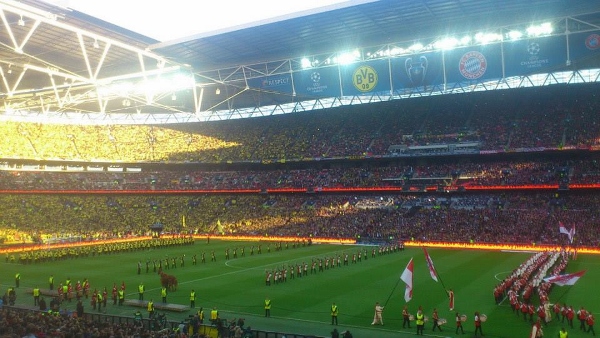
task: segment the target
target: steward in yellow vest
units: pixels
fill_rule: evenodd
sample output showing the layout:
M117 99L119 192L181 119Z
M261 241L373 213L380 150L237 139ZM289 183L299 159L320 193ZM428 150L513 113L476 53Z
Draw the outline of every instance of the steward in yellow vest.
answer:
M265 306L264 304L265 312L265 317L270 317L271 301L268 297L265 300Z
M190 295L190 306L191 308L195 308L195 305L196 295L194 290L191 290Z
M213 325L216 325L217 320L219 319L218 315L218 311L215 306L213 308L210 313L210 320Z

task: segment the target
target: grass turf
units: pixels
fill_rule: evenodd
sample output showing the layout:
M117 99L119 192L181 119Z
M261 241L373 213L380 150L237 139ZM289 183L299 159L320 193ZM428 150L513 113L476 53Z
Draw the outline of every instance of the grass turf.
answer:
M413 337L416 329L402 329L401 311L404 305L404 285L398 278L410 259L414 256L414 298L408 303L409 311L414 314L418 306L422 306L426 315L430 316L434 308L438 309L440 317L448 319L443 332L431 332L431 322L425 324L425 335L444 337L454 337L454 313L458 311L468 316L463 337L472 337L474 329L473 314L477 310L487 315L489 320L482 327L486 337L528 337L531 324L513 314L506 301L498 306L494 304L492 290L496 283L530 256L526 253L432 249L428 249L442 281L436 283L431 279L421 249L410 249L371 258L371 248L362 246L314 244L310 246L274 251L274 244L267 253L267 244L262 243L262 254L250 255L250 247L259 243L212 240L208 243L198 240L195 245L132 252L28 265L1 263L0 282L5 290L8 285L14 285L14 276L18 271L22 277L17 303L34 305L32 296L24 293L23 289L36 286L47 288L48 277L53 273L57 283L70 277L74 282L88 278L93 289L107 287L109 294L114 283L127 285L126 298L137 299L137 286L142 281L146 287L145 299L160 302L160 284L158 274L145 272L145 261L185 255L185 266L165 271L177 277L179 282L178 290L168 295L168 303L189 304L189 290L194 289L197 295L196 308L203 307L208 318L209 308L216 307L224 319L245 317L247 326L262 330L328 336L331 331L330 305L335 302L340 309L338 331L349 329L357 337ZM599 256L579 255L578 260L569 262L568 273L586 269L588 273L573 287L554 287L550 297L551 301L566 302L576 308L583 306L595 313L599 310L600 296L595 290L600 277ZM368 259L310 275L311 259L356 253L359 249L368 251ZM309 263L309 276L292 279L288 276L287 282L265 286L265 270L303 262ZM371 326L375 301L386 305L383 315L385 326ZM135 312L135 308L113 306L109 299L106 313L130 316ZM246 257L231 258L225 261L225 249L245 246ZM449 312L447 297L442 282L445 287L454 289L456 300L455 311ZM195 313L197 309L182 313L167 313L168 320L182 320ZM545 330L547 336L556 336L562 324L553 321ZM264 318L263 301L268 296L272 301L271 318ZM570 329L570 338L590 336L579 331L577 323L574 329ZM198 255L198 264L193 266L191 260L193 253ZM202 264L199 259L202 252L206 253L207 262ZM137 275L137 261L142 261L142 273ZM217 263L210 261L210 253L214 250ZM92 311L89 301L85 303L86 311ZM74 302L64 306L74 308Z

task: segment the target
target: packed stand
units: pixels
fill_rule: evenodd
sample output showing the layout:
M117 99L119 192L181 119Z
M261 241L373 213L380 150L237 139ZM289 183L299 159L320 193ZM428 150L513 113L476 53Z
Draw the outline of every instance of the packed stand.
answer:
M152 225L161 225L165 233L343 238L360 238L364 240L382 240L393 238L408 240L491 243L533 243L557 245L568 245L566 235L559 233L559 221L576 228L574 246L600 246L600 232L595 220L600 218L597 206L600 202L600 196L592 194L513 193L508 195L499 194L452 195L444 194L388 195L226 195L36 195L0 195L4 213L0 229L23 242L42 242L54 239L82 238L89 239L150 235Z
M0 158L124 161L166 162L273 162L306 159L388 155L388 148L393 145L427 145L443 143L480 142L480 150L503 150L578 147L588 147L600 144L599 102L596 98L598 84L587 84L458 94L340 107L278 116L200 123L162 125L69 125L11 122L3 123L0 129L5 136L0 142Z

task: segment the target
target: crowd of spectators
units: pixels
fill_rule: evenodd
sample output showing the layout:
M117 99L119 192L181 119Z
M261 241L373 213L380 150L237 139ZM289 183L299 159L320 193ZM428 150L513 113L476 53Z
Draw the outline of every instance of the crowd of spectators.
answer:
M459 94L342 107L270 117L201 123L159 125L71 125L11 122L5 122L0 127L3 137L0 141L0 158L125 161L228 162L251 161L258 162L283 161L332 157L350 157L370 155L386 155L391 145L421 145L478 141L482 150L507 150L540 148L587 147L600 143L600 102L597 98L598 84L587 84Z
M12 171L0 171L0 190L47 190L54 191L77 190L86 191L95 190L207 190L307 188L345 188L401 186L407 184L421 184L488 187L494 186L545 185L552 184L556 185L566 179L569 184L600 184L600 165L595 159L575 160L532 160L499 161L479 163L475 162L459 162L411 164L392 164L385 166L344 167L323 169L310 168L302 169L246 170L224 170L220 171L196 170L156 170L136 172L88 172Z
M12 338L25 337L42 337L55 338L78 337L91 337L95 338L106 337L128 337L167 338L181 337L185 336L171 329L156 331L151 330L143 326L137 325L134 322L112 323L100 320L95 320L90 317L81 317L74 316L69 313L54 315L36 311L23 311L13 310L7 307L0 308L0 336Z
M541 193L482 194L365 195L291 194L263 195L258 194L152 195L50 195L41 194L0 195L0 202L3 206L3 215L0 225L7 241L28 242L77 236L88 238L111 238L126 235L147 235L151 233L150 227L158 223L168 233L317 237L334 238L360 238L364 240L383 240L391 238L407 240L441 241L458 242L568 244L567 237L559 232L559 221L569 228L576 226L575 245L597 247L600 243L600 233L598 227L600 195L570 192L563 194L545 192Z
M593 152L585 156L567 160L547 156L515 159L442 161L391 161L385 165L375 164L294 167L281 165L260 170L240 169L175 169L166 165L163 169L144 169L140 172L92 171L68 172L13 170L0 170L0 201L3 206L3 217L0 221L0 239L10 242L38 242L61 238L100 238L147 234L151 225L161 224L167 233L204 233L345 238L393 238L425 240L495 242L564 244L565 239L558 231L558 221L568 221L577 226L576 245L599 246L600 236L596 224L598 197L591 194L568 194L558 198L551 193L494 195L490 194L440 196L433 193L379 196L363 195L325 195L320 188L371 188L425 184L458 187L482 187L600 183L600 167ZM588 84L450 95L344 107L263 118L159 126L145 125L71 125L5 122L0 127L5 136L0 141L0 157L7 159L112 161L185 162L251 162L284 164L288 160L310 160L326 157L356 157L387 154L391 145L415 146L468 141L479 142L482 150L509 150L576 147L587 149L600 144L600 101L596 99L598 84ZM255 192L298 187L318 192L314 194L233 194L234 190L251 189ZM177 195L149 193L176 190L190 193ZM90 190L107 191L104 195L76 194ZM37 192L28 194L10 194L16 190ZM198 194L206 190L222 194ZM114 195L115 191L137 193ZM76 192L68 194L52 194L66 191Z

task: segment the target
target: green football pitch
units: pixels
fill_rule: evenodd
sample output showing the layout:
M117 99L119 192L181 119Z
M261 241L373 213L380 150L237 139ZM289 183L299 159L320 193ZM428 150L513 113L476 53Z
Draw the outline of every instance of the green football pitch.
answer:
M435 337L456 337L454 319L456 311L469 316L464 325L466 333L461 337L472 337L474 332L473 315L476 310L489 317L482 327L486 337L528 337L532 325L512 313L507 301L496 306L492 293L494 286L529 257L532 253L464 250L428 249L441 280L437 283L431 278L421 248L413 248L371 257L372 246L318 244L276 250L272 243L268 252L266 243L262 242L262 253L250 255L250 246L258 247L259 242L236 242L211 239L210 243L198 240L194 245L131 252L26 265L8 263L2 260L0 278L3 290L14 283L14 274L21 273L21 285L17 292L17 303L33 305L33 297L24 290L33 287L48 288L48 277L53 274L57 284L69 278L73 281L89 279L92 290L106 288L111 291L113 284L126 283L126 299L138 299L137 287L141 282L146 286L145 300L153 299L156 304L161 301L159 276L151 270L146 272L145 261L185 256L185 265L164 271L178 278L179 288L167 296L168 303L189 305L189 293L193 288L197 294L196 308L185 312L167 312L168 320L183 320L203 306L207 315L214 306L225 319L244 318L247 326L261 330L323 336L328 337L332 329L330 313L331 304L335 302L339 309L338 331L350 330L355 337L413 337L416 331L414 321L411 329L402 328L402 309L405 303L413 314L420 305L429 317L435 307L448 322L443 327L443 332L432 332L431 321L425 324L425 335ZM588 271L574 286L554 287L550 296L551 302L565 302L577 309L582 306L596 314L600 309L600 295L596 287L600 280L600 256L580 254L577 259L568 263L567 272ZM308 276L292 279L289 275L285 283L265 285L265 271L304 262L309 263ZM414 258L414 279L413 298L407 305L404 300L404 284L398 279L411 258ZM310 263L314 259L338 256L342 258L342 266L311 274ZM132 316L136 309L128 306L113 306L110 299L105 313L117 315ZM371 326L376 301L386 306L383 314L384 326ZM553 321L545 329L545 337L556 337L562 324ZM455 294L455 310L451 312L448 307L448 299L444 288L453 289ZM267 296L272 300L271 318L264 318L264 301ZM368 258L352 264L352 255L360 250L368 252ZM575 328L569 330L569 338L591 336L578 330L577 322ZM343 256L347 253L351 259L346 267L343 263ZM197 265L192 265L192 257L195 253L199 259ZM64 307L74 309L75 303L64 302ZM201 252L206 252L206 263L200 262ZM230 260L225 260L225 250L230 248ZM86 312L93 312L88 300L85 305ZM138 274L137 263L142 261L142 272ZM214 250L217 262L211 262L211 254ZM245 256L241 258L240 249L245 247ZM238 248L236 259L232 254L234 248Z

